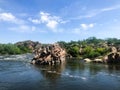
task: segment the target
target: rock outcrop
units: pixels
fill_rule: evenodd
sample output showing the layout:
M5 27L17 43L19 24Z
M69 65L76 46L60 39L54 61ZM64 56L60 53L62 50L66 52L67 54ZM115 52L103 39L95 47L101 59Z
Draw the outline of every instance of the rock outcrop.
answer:
M120 52L117 51L116 47L112 47L111 49L111 53L110 53L104 57L104 62L107 63L120 63Z
M40 47L34 50L34 55L35 53L34 57L31 62L33 64L45 65L48 64L54 64L63 62L65 59L66 53L65 49L63 49L57 44L52 44L54 45L49 45L42 47Z
M23 41L15 43L15 45L23 47L23 46L28 48L32 50L34 50L34 49L42 46L42 44L38 42L36 42L29 40L25 40L27 41Z

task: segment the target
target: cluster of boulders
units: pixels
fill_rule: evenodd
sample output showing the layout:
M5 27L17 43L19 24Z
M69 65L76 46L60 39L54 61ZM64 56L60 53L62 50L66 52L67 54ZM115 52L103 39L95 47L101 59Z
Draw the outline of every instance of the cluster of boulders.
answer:
M45 65L48 64L54 64L64 62L66 54L66 53L65 49L63 49L59 46L60 45L56 43L56 44L49 45L40 47L34 50L34 55L35 53L34 57L31 62L33 64Z
M119 50L115 47L113 47L112 46L111 51L108 55L105 56L103 60L104 60L105 63L120 63L120 54Z
M84 59L85 62L89 62L102 63L120 63L120 52L119 47L117 50L117 48L113 46L112 48L111 46L111 50L110 53L105 56L98 58L97 58L93 60L92 60L88 58Z

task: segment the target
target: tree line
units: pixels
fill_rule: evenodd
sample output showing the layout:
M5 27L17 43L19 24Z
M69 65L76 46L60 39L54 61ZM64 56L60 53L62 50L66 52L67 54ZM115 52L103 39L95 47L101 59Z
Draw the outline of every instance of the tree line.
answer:
M74 41L67 42L63 41L56 42L63 48L66 49L67 55L69 55L73 57L88 58L94 58L100 56L102 56L110 52L110 48L111 46L115 46L115 47L120 49L120 39L114 38L102 39L98 39L95 37L90 37L84 40ZM11 43L5 44L0 44L0 53L1 55L6 54L16 54L31 53L32 51L30 47L31 46L33 48L46 45L47 44L41 44L38 42L34 42L29 40L27 41L19 42L15 44L9 44Z
M0 44L0 54L2 55L7 54L11 55L16 54L22 54L31 52L31 51L28 47L22 46L18 46L14 44L9 44L11 43L7 44Z
M89 37L88 39L76 41L72 41L68 42L60 41L58 42L61 46L62 47L66 49L68 55L72 56L73 57L88 58L95 58L101 56L103 56L110 52L110 47L112 46L116 46L114 47L120 48L120 39L115 38L99 39L95 38L97 37Z

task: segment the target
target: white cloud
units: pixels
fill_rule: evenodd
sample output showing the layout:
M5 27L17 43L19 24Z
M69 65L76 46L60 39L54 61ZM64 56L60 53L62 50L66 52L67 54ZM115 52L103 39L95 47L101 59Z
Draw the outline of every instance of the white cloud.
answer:
M5 22L6 24L6 22L14 24L14 26L12 27L7 27L8 29L13 31L20 32L31 32L36 30L36 27L34 26L29 26L28 22L24 20L18 18L11 13L1 12L0 13L0 22Z
M116 5L114 6L109 7L98 9L92 10L88 12L88 15L86 15L86 18L90 18L95 16L104 12L112 11L113 10L120 9L120 5Z
M109 11L113 10L120 9L120 5L116 5L114 6L101 9L101 12Z
M66 31L66 33L69 33L79 35L88 35L89 32L91 32L91 28L93 28L96 24L97 23L93 23L87 24L83 23L73 28L70 28L71 31L70 32L68 28Z
M0 20L5 21L13 21L13 23L16 19L16 17L10 13L0 13Z
M81 26L83 29L87 29L89 27L85 24L81 24Z
M50 18L53 19L50 15L49 13L40 12L40 16L41 20L43 23L51 21L50 20Z
M84 24L79 24L81 25L77 27L72 29L71 33L76 34L82 34L86 35L88 29L90 29L94 27L96 25L94 23L88 24L86 24L82 23Z
M40 24L42 22L40 20L36 19L29 18L28 20L35 24Z
M59 17L55 16L52 16L48 13L40 12L41 20L42 23L46 23L46 26L50 28L51 29L56 29L57 25L58 25L60 20Z
M95 27L94 26L94 24L89 24L88 26L91 28Z
M58 28L57 28L59 24L63 24L69 22L67 21L63 21L60 17L52 15L49 13L44 12L40 12L40 17L37 19L28 18L30 19L28 20L35 24L43 24L41 23L45 24L49 29L50 27L50 30L54 31L52 32L57 32L58 30Z
M93 28L94 26L94 24L92 23L90 24L80 24L81 28L85 30L90 29L88 28Z
M52 29L56 29L56 28L58 24L58 22L53 20L51 21L50 21L45 25L48 27Z
M85 18L91 18L96 16L102 13L114 10L120 9L120 5L114 5L114 6L102 8L100 9L94 9L83 12L80 12L84 14L82 15L80 15L70 18L70 20L77 20ZM78 13L78 12L77 11L77 13Z
M2 12L4 13L0 13L0 21L3 21L17 24L23 24L25 22L23 20L16 18L12 13L8 13Z

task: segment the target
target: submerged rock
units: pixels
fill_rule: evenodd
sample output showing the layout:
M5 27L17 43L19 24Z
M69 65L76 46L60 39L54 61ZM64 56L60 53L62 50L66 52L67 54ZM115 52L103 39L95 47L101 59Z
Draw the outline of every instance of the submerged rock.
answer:
M63 49L58 45L60 44L52 44L54 45L49 45L45 47L41 47L35 50L34 51L34 55L35 53L34 57L31 62L33 64L45 65L48 64L54 64L64 62L66 54L66 53L65 49Z
M84 62L90 63L88 62L99 63L103 63L103 60L101 59L95 58L97 59L92 60L88 58L86 58L85 57Z
M103 63L103 60L98 58L95 59L91 62L98 63Z
M84 62L92 62L92 60L88 58L86 58L85 57Z

